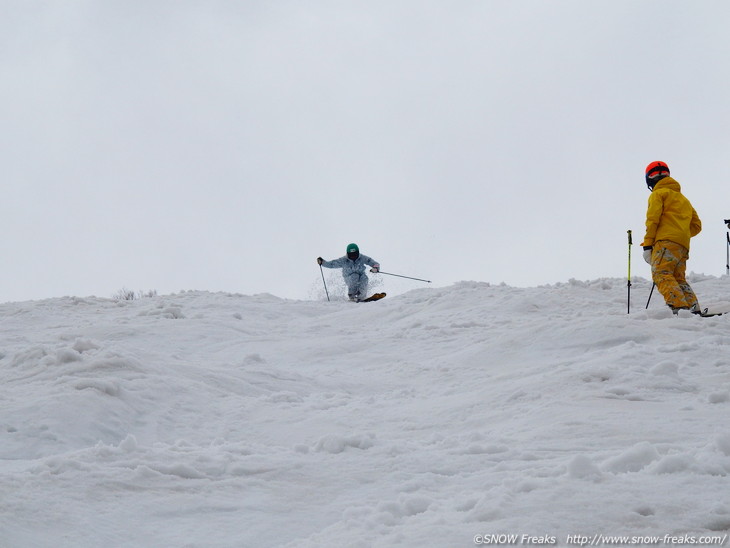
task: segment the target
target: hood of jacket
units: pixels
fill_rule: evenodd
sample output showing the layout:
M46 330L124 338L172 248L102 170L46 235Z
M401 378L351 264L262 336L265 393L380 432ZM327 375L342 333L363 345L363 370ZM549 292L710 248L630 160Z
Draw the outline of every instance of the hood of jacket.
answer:
M676 180L669 176L667 176L658 181L655 185L652 191L653 192L659 189L665 189L672 190L677 192L681 192L681 186Z

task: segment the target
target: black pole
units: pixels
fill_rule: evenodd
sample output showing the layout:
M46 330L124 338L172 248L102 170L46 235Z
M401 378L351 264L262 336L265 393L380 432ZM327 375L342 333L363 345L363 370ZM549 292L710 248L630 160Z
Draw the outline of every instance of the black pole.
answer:
M329 295L328 292L326 285L325 279L323 273L322 265L319 265L322 276L324 286L327 297L327 300L330 301Z
M377 271L381 274L382 274L399 277L413 280L420 281L428 283L433 283L429 280L421 279L412 277L395 274L385 272L381 271Z
M726 269L726 274L730 276L730 231L726 233L727 241L727 250Z
M654 288L656 284L654 283L653 282L652 287L646 305L645 309L649 309L648 308L653 292Z
M654 288L656 284L657 283L653 282L649 297L647 301L646 308L647 310L653 293ZM666 251L666 248L664 248L657 264L661 261ZM652 278L653 276L653 270L652 272Z

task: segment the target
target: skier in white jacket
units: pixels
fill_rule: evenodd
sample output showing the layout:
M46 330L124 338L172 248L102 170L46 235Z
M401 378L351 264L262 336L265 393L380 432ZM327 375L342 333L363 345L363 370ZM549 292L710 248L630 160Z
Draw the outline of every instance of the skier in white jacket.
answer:
M317 263L326 268L342 268L342 274L348 289L348 296L351 301L360 301L366 299L369 279L365 273L366 266L371 266L371 272L375 273L379 272L380 265L370 257L360 254L359 247L354 243L350 243L346 249L346 255L338 259L327 261L318 256Z

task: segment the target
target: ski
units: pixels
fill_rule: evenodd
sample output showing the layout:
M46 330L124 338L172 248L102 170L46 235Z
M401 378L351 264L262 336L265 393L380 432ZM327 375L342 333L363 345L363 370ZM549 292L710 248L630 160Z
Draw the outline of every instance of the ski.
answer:
M711 312L706 308L705 307L698 315L701 317L709 317L720 316L724 314L725 314L729 313L724 311L722 312Z
M362 303L366 302L370 302L379 300L385 297L387 293L383 292L381 293L376 293L369 297L365 299L359 301L357 301Z

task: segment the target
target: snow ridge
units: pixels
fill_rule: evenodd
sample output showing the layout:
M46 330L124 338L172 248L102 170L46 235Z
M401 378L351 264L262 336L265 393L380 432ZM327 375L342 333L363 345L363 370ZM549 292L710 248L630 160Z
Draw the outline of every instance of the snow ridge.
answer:
M626 280L604 279L528 288L465 281L450 287L419 289L363 307L341 302L283 300L273 296L191 292L121 302L93 297L0 304L0 544L11 547L174 546L197 547L316 547L473 546L475 536L493 533L554 536L563 545L568 535L707 534L730 531L730 506L725 502L730 472L730 431L726 419L730 395L730 316L673 318L657 296L647 312L639 302L626 314ZM704 306L727 306L728 278L689 277ZM649 295L649 282L636 278L631 291L635 299Z

